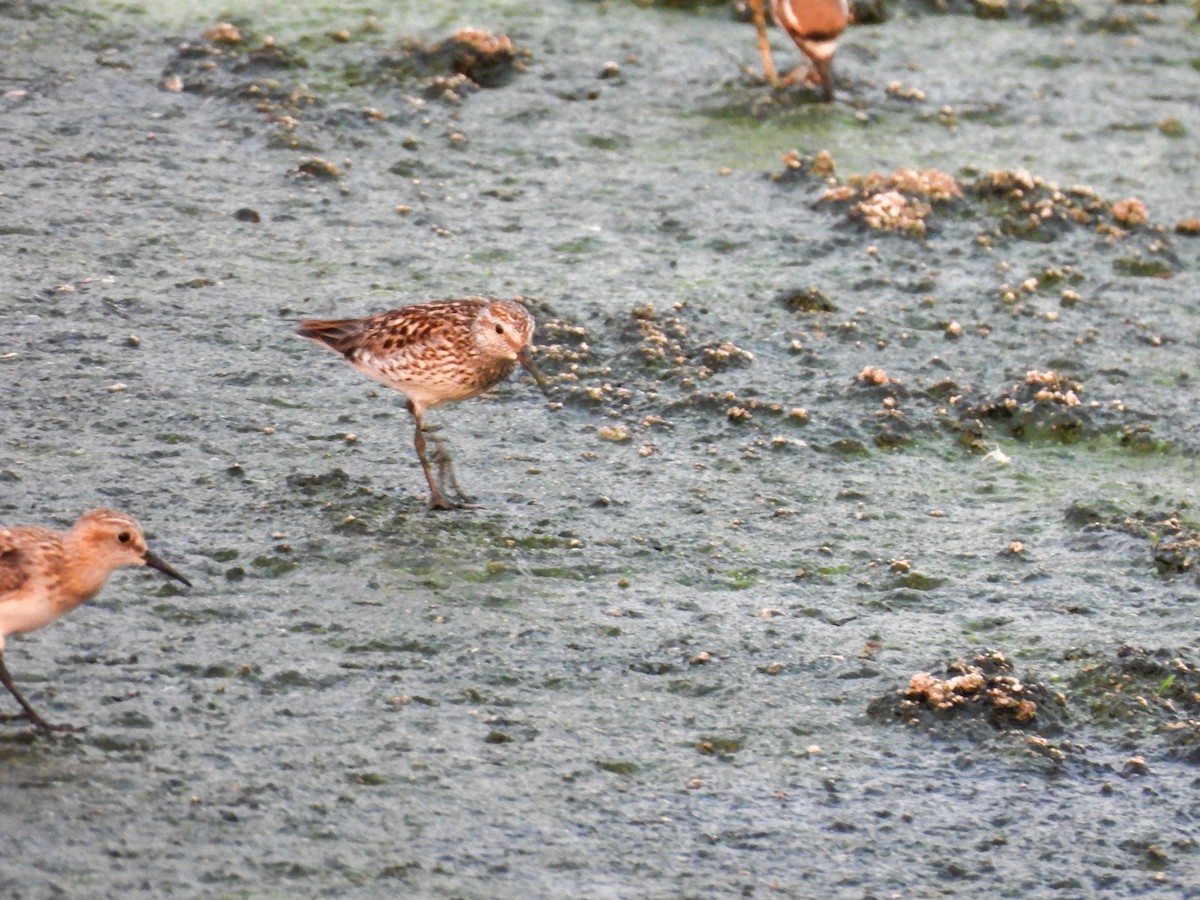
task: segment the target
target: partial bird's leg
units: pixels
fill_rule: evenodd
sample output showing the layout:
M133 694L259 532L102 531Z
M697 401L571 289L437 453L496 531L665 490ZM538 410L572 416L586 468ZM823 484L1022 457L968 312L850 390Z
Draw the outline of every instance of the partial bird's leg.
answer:
M431 434L427 437L434 446L432 461L437 469L437 478L439 485L444 494L448 482L457 498L461 501L460 506L469 504L473 501L461 488L454 473L450 452L446 448L446 441L442 438Z
M70 724L60 725L52 725L42 719L16 687L3 661L3 654L0 652L0 681L10 692L18 702L24 711L25 717L37 728L45 732L60 731L71 731L75 729Z
M824 55L820 52L813 52L801 45L801 48L808 58L807 63L803 62L778 81L778 86L786 87L796 83L802 77L806 83L819 87L826 102L832 101L834 97L832 66L832 50L828 55Z
M408 400L407 407L414 420L414 445L425 475L431 493L430 508L444 510L454 509L455 505L446 499L434 477L433 473L426 451L423 416L421 412L417 410L411 400Z
M794 84L803 76L807 79L811 78L812 66L808 63L801 63L784 76L780 78L775 82L775 86L780 87L788 87Z
M764 77L770 85L774 86L778 85L778 76L772 60L766 28L766 21L763 6L763 0L749 0L757 33L759 49L763 59Z
M821 87L823 99L827 102L832 102L834 98L834 88L832 64L833 60L832 53L828 56L813 55L812 60L813 66L809 78L811 83L817 84Z

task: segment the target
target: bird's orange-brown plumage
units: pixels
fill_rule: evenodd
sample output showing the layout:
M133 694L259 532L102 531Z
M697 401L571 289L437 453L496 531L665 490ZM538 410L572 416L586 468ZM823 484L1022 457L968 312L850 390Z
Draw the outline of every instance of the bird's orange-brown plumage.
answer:
M771 0L771 12L773 18L812 63L806 78L820 86L825 100L832 100L834 94L832 64L839 37L849 23L850 12L847 0ZM801 69L797 68L781 79L777 75L772 59L766 32L763 0L751 0L766 79L773 85L787 85L795 82L801 74Z
M67 532L60 532L38 527L0 528L0 681L20 704L29 720L38 727L47 731L55 729L40 717L16 687L4 662L4 639L11 634L28 632L46 625L96 595L114 570L123 565L146 565L156 568L186 584L190 582L148 550L139 524L126 514L106 509L96 509L83 514Z

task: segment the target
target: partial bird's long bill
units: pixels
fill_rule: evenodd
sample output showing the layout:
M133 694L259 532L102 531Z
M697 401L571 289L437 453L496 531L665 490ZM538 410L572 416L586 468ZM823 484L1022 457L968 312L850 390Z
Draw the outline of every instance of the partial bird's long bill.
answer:
M158 570L190 587L192 586L191 582L167 563L152 553L147 551L143 558L146 565Z
M549 382L546 378L538 369L533 361L530 346L525 346L518 354L518 360L523 367L530 373L537 383L539 387L544 393L549 394Z

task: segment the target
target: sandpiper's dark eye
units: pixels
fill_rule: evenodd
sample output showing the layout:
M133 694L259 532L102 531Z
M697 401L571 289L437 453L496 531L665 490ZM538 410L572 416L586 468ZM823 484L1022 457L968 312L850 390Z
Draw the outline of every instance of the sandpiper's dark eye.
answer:
M123 544L127 543L131 540L131 536L129 532L125 531L119 533L117 537L118 541Z
M504 330L503 326L499 324L495 325L495 330L497 334L503 334Z

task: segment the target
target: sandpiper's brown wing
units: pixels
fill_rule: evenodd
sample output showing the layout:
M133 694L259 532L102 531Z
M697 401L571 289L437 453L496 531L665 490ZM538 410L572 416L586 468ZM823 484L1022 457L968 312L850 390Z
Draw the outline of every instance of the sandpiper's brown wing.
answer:
M348 358L366 347L380 353L389 353L416 345L435 341L466 329L488 302L481 297L454 300L433 301L402 308L372 316L355 319L302 321L296 333L301 336L325 344Z
M0 602L23 587L33 575L36 560L27 537L11 529L0 529Z

